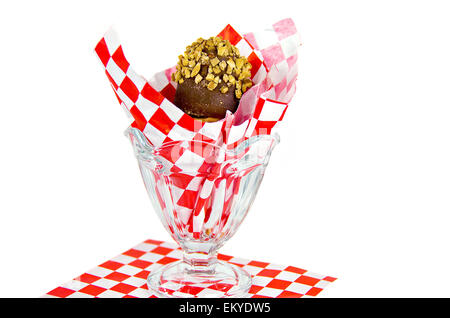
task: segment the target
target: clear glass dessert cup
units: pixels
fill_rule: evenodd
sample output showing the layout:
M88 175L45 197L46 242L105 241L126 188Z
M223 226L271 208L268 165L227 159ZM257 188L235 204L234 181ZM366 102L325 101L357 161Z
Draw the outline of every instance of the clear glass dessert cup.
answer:
M166 265L151 272L147 280L148 289L159 297L246 297L251 285L251 276L241 268L217 259L217 251L236 231L247 214L261 183L273 149L279 141L278 134L253 136L232 149L201 141L177 141L165 143L159 147L153 147L140 130L131 127L124 132L131 141L149 197L163 225L183 251L183 259Z

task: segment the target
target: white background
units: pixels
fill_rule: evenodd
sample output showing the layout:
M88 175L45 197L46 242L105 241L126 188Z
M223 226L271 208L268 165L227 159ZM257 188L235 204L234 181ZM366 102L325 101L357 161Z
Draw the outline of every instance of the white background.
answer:
M156 216L148 199L129 143L123 134L128 122L112 91L93 50L95 45L110 26L114 26L121 38L125 53L137 71L146 77L175 64L179 53L196 38L216 35L228 22L242 33L261 29L286 17L292 17L302 35L303 45L299 51L300 73L297 92L286 115L280 144L274 153L259 193L247 219L237 233L220 251L227 254L299 267L340 278L322 293L321 297L376 297L449 296L450 150L450 23L448 2L442 1L183 1L146 1L5 1L0 4L0 136L2 153L0 159L0 297L37 297L146 239L170 240Z

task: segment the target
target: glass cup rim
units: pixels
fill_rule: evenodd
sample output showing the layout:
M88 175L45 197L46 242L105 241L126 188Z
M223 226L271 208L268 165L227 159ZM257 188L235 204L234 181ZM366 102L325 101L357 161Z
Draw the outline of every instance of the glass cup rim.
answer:
M270 134L265 134L255 135L241 142L234 147L228 149L226 145L219 145L211 143L206 141L196 140L187 140L187 139L165 142L159 146L155 146L151 145L149 141L145 136L142 131L134 127L130 127L125 130L124 134L127 138L131 134L139 138L139 143L145 147L147 152L155 155L158 151L175 146L175 145L185 143L196 143L211 147L218 150L223 151L226 153L238 153L247 148L258 141L263 140L273 141L274 143L273 147L280 142L280 137L278 133L274 132Z

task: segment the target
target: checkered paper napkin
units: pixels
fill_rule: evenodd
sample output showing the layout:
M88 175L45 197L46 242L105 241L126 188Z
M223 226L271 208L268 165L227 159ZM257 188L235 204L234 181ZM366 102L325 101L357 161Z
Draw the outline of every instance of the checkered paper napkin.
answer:
M182 259L182 251L173 243L150 240L146 240L140 244L92 269L72 280L48 292L41 297L48 298L157 298L147 288L146 279L150 272L164 265ZM295 298L316 296L336 278L329 276L317 274L297 267L277 265L271 263L256 261L219 254L219 259L223 260L241 267L253 276L253 284L247 296L253 298ZM186 295L191 294L198 297L204 294L208 294L208 289L222 290L224 294L231 287L214 285L201 288L190 288L183 291ZM177 295L183 297L182 293Z

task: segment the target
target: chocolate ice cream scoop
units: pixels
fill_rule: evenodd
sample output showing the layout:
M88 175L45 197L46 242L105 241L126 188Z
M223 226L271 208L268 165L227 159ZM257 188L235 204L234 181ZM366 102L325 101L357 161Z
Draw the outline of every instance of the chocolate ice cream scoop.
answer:
M174 103L178 107L191 116L206 121L215 121L224 118L227 110L235 112L239 104L239 101L243 93L252 86L251 75L251 65L245 57L240 56L239 51L235 46L231 45L229 41L223 40L219 37L212 37L207 40L200 38L191 45L186 48L184 55L179 56L179 60L176 68L176 72L172 74L172 80L178 83Z

